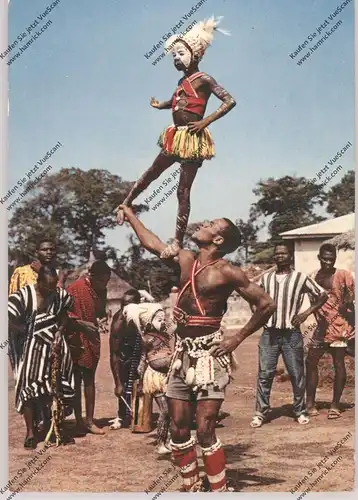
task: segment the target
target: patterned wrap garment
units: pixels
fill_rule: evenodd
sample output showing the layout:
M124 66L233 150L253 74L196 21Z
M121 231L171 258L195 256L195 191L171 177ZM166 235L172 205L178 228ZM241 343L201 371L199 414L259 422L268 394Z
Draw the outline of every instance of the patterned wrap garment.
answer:
M67 292L73 297L73 305L69 313L69 317L97 324L97 318L104 316L106 299L105 294L101 296L92 288L90 280L87 276L77 280L66 288ZM72 332L68 331L67 336L69 343L74 364L87 369L96 369L100 356L100 336L98 332L94 337L88 338L85 332Z

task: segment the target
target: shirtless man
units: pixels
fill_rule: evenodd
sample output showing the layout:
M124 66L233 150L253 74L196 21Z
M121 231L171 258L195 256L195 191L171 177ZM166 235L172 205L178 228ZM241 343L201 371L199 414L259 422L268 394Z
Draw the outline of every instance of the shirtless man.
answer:
M139 377L138 370L141 354L141 339L134 325L127 322L123 314L124 308L130 304L139 304L141 299L139 292L134 289L129 289L123 296L121 300L120 309L115 313L111 324L109 341L110 347L110 364L115 386L114 393L118 400L118 412L117 417L109 421L111 430L117 430L130 424L130 413L128 408L122 399L122 396L131 408L131 403L133 382Z
M173 95L168 101L160 102L152 97L150 102L151 106L157 109L172 109L174 125L169 127L161 134L158 144L162 149L152 165L135 184L122 204L128 206L155 180L166 170L177 161L181 164L181 170L177 192L178 202L178 208L175 237L174 242L163 249L160 256L164 259L176 256L182 246L190 212L190 191L198 170L205 159L211 159L215 154L213 141L207 127L212 123L227 114L236 104L232 96L209 75L200 71L198 65L213 38L214 30L220 31L217 27L219 21L213 17L208 20L197 24L183 36L176 35L167 41L168 50L172 52L175 68L179 71L183 71L184 75L178 82L178 86ZM217 111L204 118L205 109L212 93L223 102ZM116 207L118 224L123 224L123 212Z
M328 414L328 419L338 419L341 415L339 405L346 381L346 371L344 359L349 344L354 337L354 326L350 320L354 315L354 280L351 272L333 267L337 258L335 245L323 244L320 248L318 258L322 267L312 275L318 284L328 292L328 301L315 313L317 325L311 340L306 362L307 396L307 409L310 416L315 416L319 414L315 402L315 398L318 381L318 362L326 351L332 355L335 371L335 378L333 392L333 399Z
M180 250L177 265L174 260L167 261L168 265L179 266L181 291L174 309L174 317L177 323L177 343L169 373L166 394L168 399L171 422L171 444L174 461L181 471L184 491L198 491L201 487L196 451L196 442L190 432L192 420L193 402L196 398L196 421L198 442L202 449L204 465L211 491L227 491L224 452L215 434L215 427L218 413L224 399L224 390L231 377L231 354L245 339L263 326L276 309L273 300L262 288L251 282L240 268L223 259L224 256L236 250L240 243L240 234L238 229L229 219L221 218L205 223L194 232L192 239L200 249L197 259L194 253L188 250ZM229 338L224 338L220 329L221 321L227 307L227 299L235 289L250 304L256 305L256 309L248 323ZM131 208L121 205L127 220L134 230L144 248L159 257L165 247L164 243L137 219Z

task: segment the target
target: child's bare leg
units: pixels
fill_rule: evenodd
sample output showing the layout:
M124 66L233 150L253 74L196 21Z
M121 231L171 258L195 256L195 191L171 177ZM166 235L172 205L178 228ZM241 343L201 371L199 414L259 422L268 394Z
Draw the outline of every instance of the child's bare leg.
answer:
M160 152L154 161L152 165L140 178L134 185L130 192L122 204L127 206L131 205L132 201L137 197L155 180L167 169L176 161L175 157L168 156ZM114 210L117 212L117 220L120 225L122 225L124 221L124 215L122 209L121 211L118 207Z
M191 188L197 173L198 169L202 164L202 161L198 162L190 162L182 164L177 193L178 201L178 208L176 226L176 230L174 242L167 246L163 251L160 257L166 259L176 256L182 246L185 233L188 223L190 212L190 196Z

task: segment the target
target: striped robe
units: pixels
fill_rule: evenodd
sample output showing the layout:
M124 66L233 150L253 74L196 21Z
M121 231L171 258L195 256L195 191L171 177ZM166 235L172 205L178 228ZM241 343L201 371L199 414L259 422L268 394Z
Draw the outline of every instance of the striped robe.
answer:
M124 393L123 395L130 408L132 404L133 382L139 378L137 370L138 368L141 356L141 339L140 335L136 332L135 342L130 357L126 359L125 356L129 354L124 352L125 348L122 350L121 355L123 365L122 373L121 373L124 389ZM131 415L129 410L126 406L124 410L126 418L130 421ZM119 406L118 417L123 418L121 411L122 405L119 399ZM125 344L125 340L121 342ZM130 332L133 334L133 331ZM125 346L121 346L122 348Z
M9 317L24 328L24 333L10 331L9 338L9 355L16 382L15 405L18 412L22 411L24 403L30 400L35 400L42 396L51 396L51 352L55 334L58 329L57 316L71 307L72 303L72 298L65 290L58 288L46 313L45 312L37 313L37 299L34 285L28 285L8 297L8 311ZM63 338L61 347L60 388L65 403L74 396L74 380L72 359L67 344Z

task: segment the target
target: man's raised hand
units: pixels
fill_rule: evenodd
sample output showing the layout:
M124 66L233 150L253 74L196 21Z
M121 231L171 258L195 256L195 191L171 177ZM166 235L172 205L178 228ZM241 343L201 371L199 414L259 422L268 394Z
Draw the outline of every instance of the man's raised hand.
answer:
M160 103L156 98L152 97L151 97L150 101L150 105L155 108L158 109L160 108Z
M124 222L127 214L133 214L133 210L129 207L125 205L121 204L114 210L117 216L117 221L119 225L123 225Z

